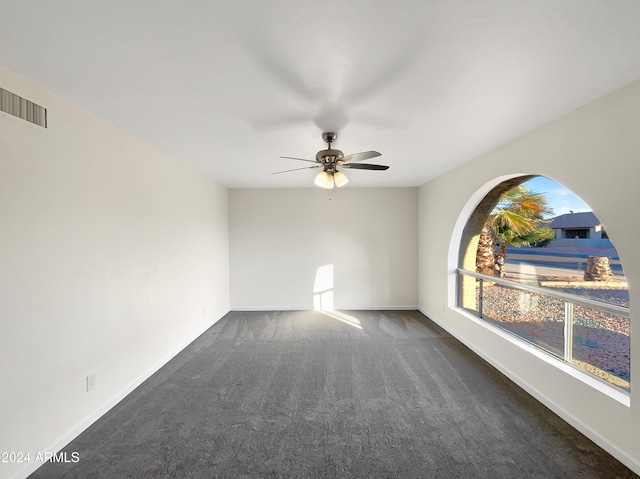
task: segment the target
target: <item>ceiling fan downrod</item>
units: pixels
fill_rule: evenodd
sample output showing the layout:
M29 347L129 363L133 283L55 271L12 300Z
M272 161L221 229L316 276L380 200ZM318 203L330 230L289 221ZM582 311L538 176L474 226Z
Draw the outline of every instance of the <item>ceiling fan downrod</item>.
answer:
M328 148L331 149L331 143L336 141L338 135L334 132L324 132L322 135L322 140L328 144Z

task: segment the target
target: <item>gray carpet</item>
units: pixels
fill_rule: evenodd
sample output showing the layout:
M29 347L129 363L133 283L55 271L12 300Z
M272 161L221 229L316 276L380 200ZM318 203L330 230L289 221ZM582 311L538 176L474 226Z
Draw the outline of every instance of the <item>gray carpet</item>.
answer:
M319 312L231 312L64 449L81 453L79 463L46 463L31 478L377 478L597 478L636 477L631 471L581 435L418 312L358 312L339 318Z

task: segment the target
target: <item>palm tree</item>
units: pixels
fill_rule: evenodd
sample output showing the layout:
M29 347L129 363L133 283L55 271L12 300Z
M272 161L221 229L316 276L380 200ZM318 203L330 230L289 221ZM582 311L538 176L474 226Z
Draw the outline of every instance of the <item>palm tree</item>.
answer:
M548 206L548 200L543 194L529 190L522 184L508 191L503 195L485 223L478 246L476 266L478 272L500 276L504 276L504 265L507 246L512 245L517 247L534 245L554 237L554 231L546 226L547 221L544 215L552 214L552 210ZM493 261L493 271L489 272ZM494 250L498 245L498 252Z
M483 226L479 239L476 258L476 272L483 274L492 276L496 273L495 265L495 252L494 250L496 241L495 234L488 221Z

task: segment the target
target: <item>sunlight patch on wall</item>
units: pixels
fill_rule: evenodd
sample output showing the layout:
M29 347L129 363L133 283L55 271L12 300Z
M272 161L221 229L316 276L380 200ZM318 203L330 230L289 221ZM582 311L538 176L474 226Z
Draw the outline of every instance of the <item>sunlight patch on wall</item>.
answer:
M317 269L315 278L313 294L314 293L313 301L314 305L314 310L319 311L333 311L334 307L333 298L334 300L333 288L334 272L334 268L333 264L329 264L320 267Z
M360 321L356 318L350 315L334 310L334 268L333 264L329 264L317 268L314 285L314 295L313 299L315 311L319 311L332 318L354 327L361 329Z

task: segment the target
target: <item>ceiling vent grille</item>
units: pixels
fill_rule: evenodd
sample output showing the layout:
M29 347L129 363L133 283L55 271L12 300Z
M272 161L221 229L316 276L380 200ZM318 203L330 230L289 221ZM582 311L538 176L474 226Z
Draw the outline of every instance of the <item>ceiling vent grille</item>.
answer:
M0 89L0 110L14 116L42 127L47 128L47 109L17 95L1 88Z

